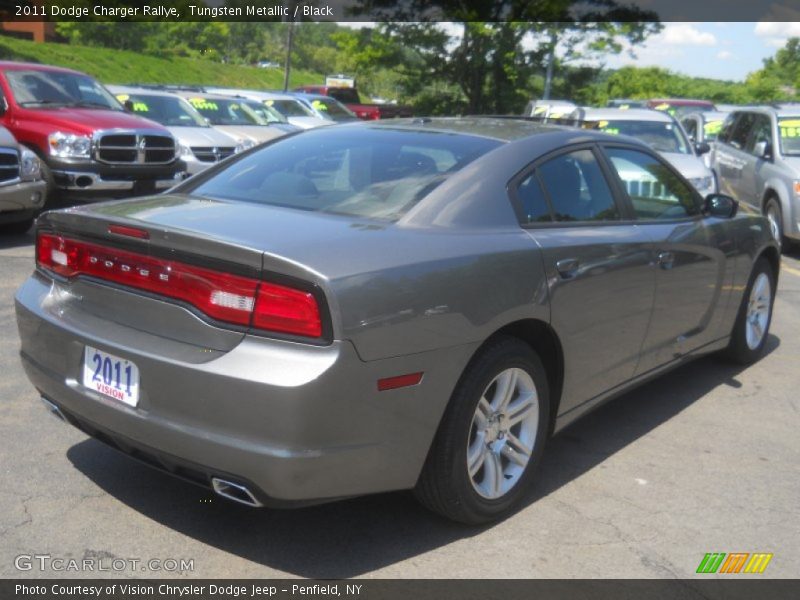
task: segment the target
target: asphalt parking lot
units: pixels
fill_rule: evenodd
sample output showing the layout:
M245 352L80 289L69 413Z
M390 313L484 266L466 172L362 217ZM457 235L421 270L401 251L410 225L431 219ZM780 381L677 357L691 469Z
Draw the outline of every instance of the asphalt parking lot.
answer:
M712 357L701 359L606 405L552 440L535 486L522 510L502 523L482 528L463 528L425 512L408 493L388 494L292 511L254 510L214 498L203 490L140 465L48 416L24 375L17 355L19 345L13 309L13 293L33 269L33 236L0 236L0 453L2 468L0 527L0 577L108 576L116 573L82 573L16 569L15 556L42 555L67 559L191 559L194 567L181 573L124 569L117 576L253 577L498 578L690 577L706 552L769 552L775 554L762 577L797 577L800 567L800 252L785 256L767 355L754 366L740 370Z

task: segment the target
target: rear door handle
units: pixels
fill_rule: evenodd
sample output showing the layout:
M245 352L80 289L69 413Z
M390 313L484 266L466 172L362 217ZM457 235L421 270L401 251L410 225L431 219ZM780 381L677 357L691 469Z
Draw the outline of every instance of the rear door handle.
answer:
M672 252L665 251L659 253L657 259L658 264L660 265L662 269L670 269L674 266L675 256Z
M557 260L556 267L557 271L563 279L569 279L575 276L579 267L579 263L578 259L572 258Z

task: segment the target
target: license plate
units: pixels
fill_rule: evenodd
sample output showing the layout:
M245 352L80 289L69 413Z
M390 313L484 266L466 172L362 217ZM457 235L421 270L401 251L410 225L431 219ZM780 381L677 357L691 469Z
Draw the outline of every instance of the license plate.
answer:
M103 395L135 407L139 399L139 372L136 365L130 361L86 345L85 350L83 372L83 385Z

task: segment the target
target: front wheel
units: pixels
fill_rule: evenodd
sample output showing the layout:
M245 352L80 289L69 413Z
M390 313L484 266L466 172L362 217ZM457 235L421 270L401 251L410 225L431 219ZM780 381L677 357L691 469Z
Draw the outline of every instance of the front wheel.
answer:
M450 519L469 524L483 523L505 516L523 496L542 455L549 422L549 392L546 374L539 358L528 345L516 338L502 337L493 341L473 359L455 390L438 431L415 491L417 498L427 507Z
M769 223L771 233L777 242L783 246L785 239L783 235L783 223L781 206L777 198L773 196L768 199L764 207L764 213Z
M760 358L764 351L771 321L775 290L775 277L771 265L765 258L761 257L756 262L752 271L732 333L726 353L731 360L740 364L751 364Z

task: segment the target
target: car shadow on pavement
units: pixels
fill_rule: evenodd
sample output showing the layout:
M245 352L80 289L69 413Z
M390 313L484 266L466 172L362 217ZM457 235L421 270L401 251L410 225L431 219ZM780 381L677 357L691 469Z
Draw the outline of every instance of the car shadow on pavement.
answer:
M27 246L31 246L34 242L34 236L32 230L28 230L28 232L21 234L12 234L0 233L0 250L9 249Z
M446 521L420 507L409 492L383 494L292 510L249 509L215 497L211 493L140 464L94 440L83 441L68 449L67 456L74 466L106 492L154 521L202 543L262 565L294 575L315 578L347 578L364 574L477 534L490 527L467 527ZM557 435L549 444L536 481L522 508L559 489L665 422L720 385L740 387L737 376L743 369L712 357L701 358L608 403ZM770 335L765 352L772 353L781 344L777 336Z

